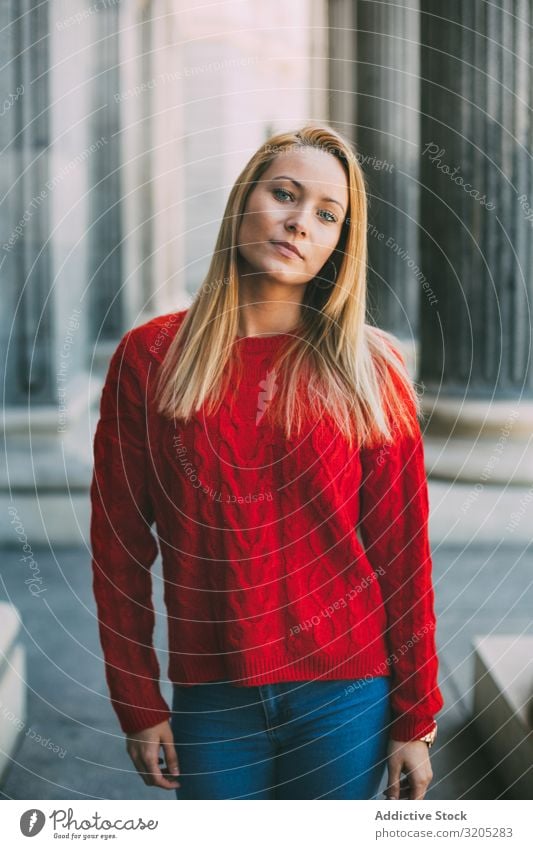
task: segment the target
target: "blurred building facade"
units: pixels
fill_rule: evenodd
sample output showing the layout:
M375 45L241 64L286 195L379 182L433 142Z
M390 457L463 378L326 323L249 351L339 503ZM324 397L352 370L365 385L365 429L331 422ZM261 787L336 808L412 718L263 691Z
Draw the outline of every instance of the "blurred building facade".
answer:
M437 2L408 0L400 5L356 0L302 0L272 9L262 2L212 3L191 13L189 4L168 0L53 0L38 4L0 0L0 31L6 59L0 72L3 111L0 129L3 155L1 272L4 307L0 321L0 344L6 369L4 383L6 463L0 478L2 540L14 542L6 507L15 502L32 540L77 543L87 538L92 439L103 375L110 355L123 333L151 316L187 306L206 272L228 191L247 158L272 132L314 120L325 120L354 140L369 186L370 308L372 319L398 335L424 395L428 472L452 479L521 482L533 480L533 460L529 439L533 424L531 333L533 178L531 161L530 42L527 31L533 3L455 4L444 19Z
M4 307L0 324L0 346L5 364L4 401L5 466L0 476L0 535L7 545L18 542L6 509L15 504L27 538L35 543L76 544L88 539L88 490L92 469L92 437L98 416L98 400L108 359L123 333L153 316L187 306L206 272L229 189L248 158L272 132L300 124L312 116L327 119L326 4L299 0L272 13L262 2L211 3L192 12L190 3L173 0L53 0L38 4L0 0L0 29L5 60L0 76L4 109L0 129L3 155L1 221Z
M203 7L175 0L0 0L1 202L0 272L1 276L0 349L4 365L3 406L4 463L0 467L0 540L22 549L30 595L41 593L39 574L32 569L32 545L89 545L89 486L92 473L92 443L102 383L109 358L123 333L153 316L187 307L206 273L228 192L246 160L271 133L315 120L329 122L352 140L367 178L369 194L369 315L401 340L409 366L421 389L427 471L432 477L473 483L462 505L469 508L486 484L523 485L520 506L508 527L513 534L533 497L533 367L531 331L533 192L531 87L533 0L503 0L445 4L432 0L405 0L400 4L361 0L294 0L292 4L216 0ZM476 637L475 712L516 797L531 798L531 725L523 717L530 694L531 637L518 645L516 634L492 637L495 613L482 622L492 633ZM0 785L26 718L26 655L22 645L24 619L13 605L0 603L0 704ZM454 608L471 583L446 570L447 608ZM511 575L500 607L513 610L526 585ZM456 737L452 702L464 686L453 684L447 707L449 740ZM452 628L459 632L468 607L462 607ZM495 596L507 576L498 564ZM76 560L66 557L60 569L76 571ZM465 667L466 650L456 657L456 667Z
M533 121L531 85L533 1L503 0L488 4L482 0L444 5L436 0L406 0L401 4L345 0L329 0L331 122L355 141L368 178L370 203L369 230L371 312L375 321L402 338L421 390L423 410L427 418L425 445L428 472L436 477L469 481L481 487L486 483L530 485L533 480L533 374L531 305L533 292Z

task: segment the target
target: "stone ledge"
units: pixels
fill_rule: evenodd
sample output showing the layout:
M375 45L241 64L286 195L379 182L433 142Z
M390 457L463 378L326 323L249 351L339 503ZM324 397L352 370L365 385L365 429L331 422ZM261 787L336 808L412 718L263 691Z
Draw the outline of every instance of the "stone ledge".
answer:
M9 768L20 737L26 722L26 656L25 649L19 641L20 631L20 617L16 608L6 602L0 602L0 787Z
M464 438L435 436L430 432L425 432L424 437L425 466L428 477L438 480L456 481L462 483L476 483L494 485L530 486L533 479L533 441L511 440L501 448L496 437L491 438L481 437Z
M424 416L428 418L428 428L432 434L443 436L453 435L454 439L463 436L470 439L499 436L503 433L517 439L529 441L533 426L533 402L529 400L512 399L505 401L497 399L473 399L465 395L455 398L443 395L437 395L429 390L422 396L422 408Z
M533 479L533 401L514 399L508 401L462 397L454 398L428 391L421 398L422 411L425 422L423 426L427 473L436 479L440 479L520 485L530 484Z
M91 507L88 493L74 493L69 496L65 494L49 493L36 497L35 494L19 493L14 501L0 493L0 541L2 545L11 549L20 549L21 555L28 551L22 547L27 542L31 548L58 546L65 547L78 546L89 549L90 541L90 525ZM17 511L12 516L9 512L10 508Z
M530 713L533 676L533 636L500 635L492 636L477 635L473 639L475 663L474 702L474 722L496 767L515 798L520 799L533 799L533 730L530 720Z
M81 545L88 536L90 503L89 493L93 470L93 448L94 434L99 415L98 403L102 385L100 380L93 379L88 383L81 382L69 402L68 424L65 433L57 431L57 409L50 407L33 410L30 418L20 410L11 410L5 429L6 452L10 462L0 472L0 543L10 547L21 543L21 536L25 536L32 546L53 544L68 545ZM13 526L15 515L23 529L17 524L18 534ZM31 440L28 431L28 421L31 427Z

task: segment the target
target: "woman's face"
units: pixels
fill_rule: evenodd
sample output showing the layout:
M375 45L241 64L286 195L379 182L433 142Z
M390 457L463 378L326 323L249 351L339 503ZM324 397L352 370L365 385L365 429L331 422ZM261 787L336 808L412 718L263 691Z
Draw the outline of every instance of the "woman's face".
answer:
M318 274L335 248L340 238L343 221L348 213L348 184L344 168L334 155L310 147L280 153L270 164L248 196L238 233L240 268L246 274L252 275L252 282L267 279L272 282L283 282L290 285L306 283ZM280 243L294 246L296 253Z

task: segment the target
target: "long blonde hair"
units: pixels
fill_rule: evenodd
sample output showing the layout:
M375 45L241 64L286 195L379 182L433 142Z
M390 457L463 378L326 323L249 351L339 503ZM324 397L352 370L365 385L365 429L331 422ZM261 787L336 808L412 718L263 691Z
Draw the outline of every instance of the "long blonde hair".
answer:
M328 276L328 262L306 286L298 333L288 337L277 353L275 373L281 380L280 391L268 406L267 415L282 426L289 439L294 425L299 433L303 415L330 416L352 446L371 447L379 441L389 442L400 433L415 434L421 404L392 334L366 323L367 267L367 195L364 174L350 143L329 126L309 124L298 131L275 134L254 153L231 189L208 272L172 341L160 368L155 393L158 412L167 417L188 420L205 402L208 416L216 411L228 387L231 369L226 368L237 335L239 315L238 232L248 195L272 161L285 150L311 146L336 156L346 171L350 203L339 241L330 257L337 269L336 279L323 288Z

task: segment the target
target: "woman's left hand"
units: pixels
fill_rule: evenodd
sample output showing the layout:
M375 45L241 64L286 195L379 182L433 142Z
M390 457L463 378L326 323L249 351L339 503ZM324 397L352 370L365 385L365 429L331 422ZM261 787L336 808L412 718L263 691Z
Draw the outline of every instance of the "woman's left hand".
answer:
M397 741L390 739L388 753L388 785L384 794L388 799L423 799L433 776L430 759L428 744L422 741ZM407 774L401 777L402 772Z

